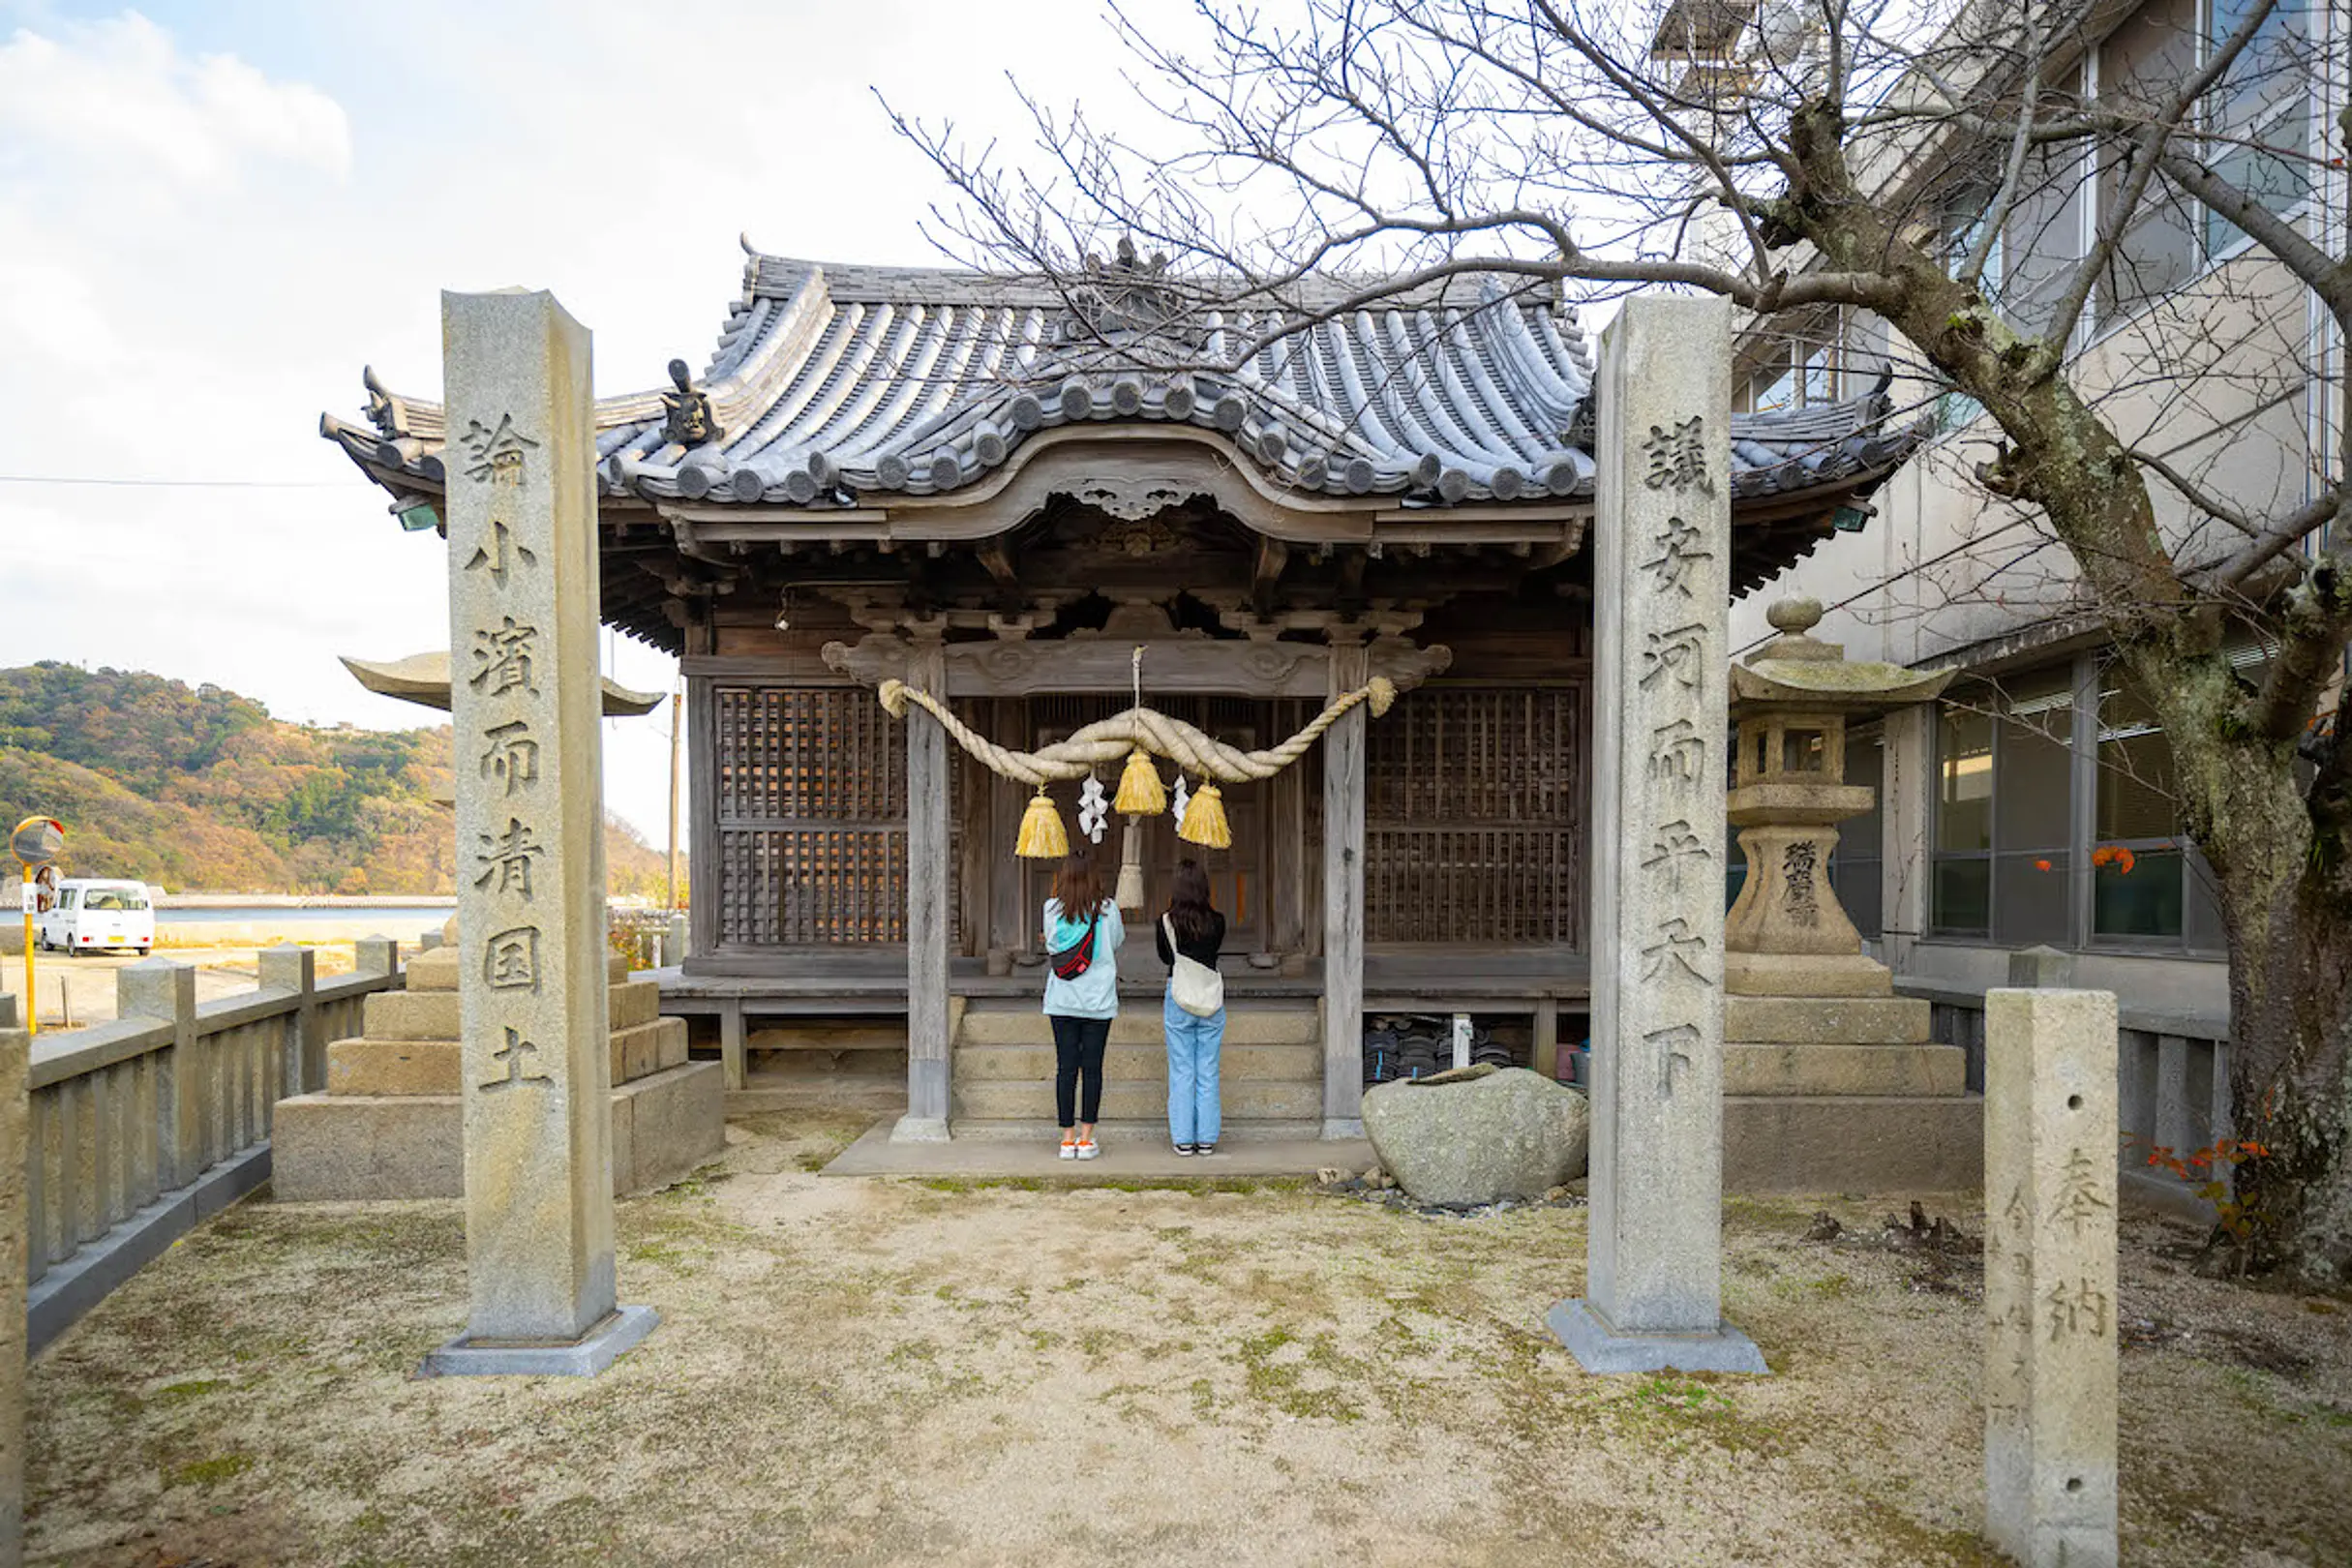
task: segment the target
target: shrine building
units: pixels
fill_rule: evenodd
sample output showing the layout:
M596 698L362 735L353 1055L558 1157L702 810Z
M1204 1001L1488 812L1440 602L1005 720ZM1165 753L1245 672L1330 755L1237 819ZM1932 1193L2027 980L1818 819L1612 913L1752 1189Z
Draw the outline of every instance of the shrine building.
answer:
M1227 924L1229 1135L1345 1133L1359 1116L1367 1016L1464 1011L1500 1021L1539 1071L1584 1036L1589 776L1593 348L1573 306L1519 278L1458 279L1356 308L1364 279L1287 289L1283 307L1318 318L1282 338L1275 310L1208 310L1158 270L1124 259L1060 283L943 270L825 264L752 253L705 367L671 366L671 384L596 401L603 622L680 657L690 723L691 953L663 979L664 1011L718 1015L733 1085L765 1030L906 1018L911 1124L971 1134L1036 1122L1051 1089L1004 1054L1044 1050L1039 921L1050 865L1012 855L1033 788L985 769L920 711L894 717L877 697L886 680L926 692L989 742L1032 752L1141 703L1244 751L1272 747L1377 676L1398 694L1385 713L1358 705L1272 777L1223 786L1230 848L1180 843L1169 813L1137 819L1148 910L1161 909L1179 855L1204 856ZM1865 498L1915 446L1918 431L1891 427L1884 385L1849 401L1733 417L1733 586L1743 593L1871 514ZM446 431L437 399L389 392L369 375L367 418L321 425L413 527L441 515ZM1157 1033L1161 983L1148 919L1132 919L1121 971L1128 1010ZM1154 1082L1123 1083L1116 1046L1105 1119L1156 1117ZM1076 836L1079 785L1059 781L1048 794ZM1127 821L1113 817L1099 853L1115 872Z

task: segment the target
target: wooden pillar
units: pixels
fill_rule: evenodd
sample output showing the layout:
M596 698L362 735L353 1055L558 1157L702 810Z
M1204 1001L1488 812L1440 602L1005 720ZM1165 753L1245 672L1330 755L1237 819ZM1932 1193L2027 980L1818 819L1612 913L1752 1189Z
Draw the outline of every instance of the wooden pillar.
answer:
M1302 765L1284 769L1270 781L1265 834L1272 855L1265 890L1269 949L1280 957L1284 974L1303 973L1307 947L1305 769ZM1295 702L1281 699L1273 705L1275 734L1289 735L1301 726Z
M747 1087L747 1052L745 1008L740 996L729 999L720 1012L721 1047L724 1086L731 1091Z
M1556 997L1545 996L1538 1001L1533 1023L1531 1061L1533 1070L1548 1080L1557 1081L1557 1025L1558 1006Z
M1026 951L1039 913L1026 907L1023 863L1010 856L1025 807L1025 791L1016 782L987 772L980 798L987 802L984 826L991 878L987 945L1014 957ZM1026 701L1018 698L992 699L992 735L1023 749L1032 744Z
M717 822L717 760L715 696L709 677L686 677L688 735L693 766L688 770L689 813L688 857L689 880L689 942L681 969L693 970L719 947L720 865ZM707 629L689 628L689 646L708 645Z
M908 1109L892 1132L893 1141L939 1141L948 1138L950 1021L948 954L950 845L948 736L927 710L911 709L907 721L908 915L906 924L908 963ZM908 684L936 695L947 691L943 648L936 640L918 644L908 663Z
M1365 879L1364 875L1367 709L1359 704L1329 728L1322 739L1324 770L1324 1137L1333 1138L1362 1136ZM1329 688L1333 697L1359 686L1367 679L1368 650L1360 646L1333 648Z

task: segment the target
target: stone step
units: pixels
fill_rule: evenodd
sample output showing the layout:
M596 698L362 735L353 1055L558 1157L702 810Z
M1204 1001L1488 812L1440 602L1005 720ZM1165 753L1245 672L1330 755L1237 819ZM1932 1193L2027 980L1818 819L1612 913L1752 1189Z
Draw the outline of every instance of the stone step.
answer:
M1890 969L1859 953L1830 955L1734 952L1726 954L1725 986L1734 995L1816 998L1837 996L1887 997L1893 994Z
M951 1095L951 1117L961 1119L1052 1122L1055 1116L1053 1083L1047 1081L957 1083ZM1304 1120L1321 1118L1322 1085L1315 1083L1239 1079L1221 1084L1221 1114L1225 1120ZM1167 1107L1166 1087L1161 1080L1105 1080L1101 1112L1107 1119L1163 1123Z
M363 1037L380 1040L427 1040L455 1039L461 1032L459 993L455 989L429 991L385 991L365 997ZM648 980L616 983L608 989L610 1027L615 1032L649 1023L659 1016L660 997L658 982Z
M1319 1048L1321 1038L1320 1013L1311 1006L1237 1006L1227 1009L1225 1044L1313 1044ZM1052 1045L1050 1021L1034 1004L1007 1007L973 1006L966 1011L956 1041L958 1045ZM1128 1007L1112 1021L1111 1044L1164 1045L1164 1034L1161 1007Z
M1819 1043L1918 1044L1930 1041L1932 1008L1924 999L1842 997L1796 998L1727 995L1724 1040L1745 1043Z
M950 1125L953 1141L1030 1142L1057 1145L1062 1133L1050 1116L1042 1119L956 1119ZM1320 1136L1320 1120L1297 1119L1236 1120L1228 1115L1221 1124L1219 1140L1220 1150L1230 1144L1317 1140ZM1097 1137L1108 1157L1121 1149L1168 1150L1168 1131L1164 1117L1148 1120L1104 1120L1097 1124ZM1370 1162L1369 1149L1362 1142L1333 1144L1333 1154L1352 1158L1351 1174ZM1172 1173L1213 1179L1221 1173L1216 1163L1204 1163Z
M956 1083L990 1081L1050 1081L1056 1070L1056 1052L1049 1043L1011 1045L958 1045L951 1054L951 1070ZM1320 1044L1226 1044L1220 1051L1221 1080L1262 1079L1320 1084L1322 1071ZM1158 1041L1148 1044L1114 1044L1106 1051L1105 1081L1165 1081L1165 1046Z
M354 1039L330 1042L327 1053L327 1094L386 1097L456 1095L462 1090L462 1045L457 1040L395 1040ZM686 1024L683 1018L661 1018L612 1035L611 1082L619 1085L684 1063L688 1056Z
M455 992L459 987L458 948L441 948L418 954L407 960L404 970L407 992ZM606 957L607 982L617 986L629 981L630 973L627 960L616 954Z
M323 1093L284 1099L275 1105L272 1131L272 1187L277 1201L451 1198L464 1196L463 1101L459 1094L365 1096ZM615 1088L611 1094L611 1164L615 1195L656 1188L680 1180L721 1154L725 1141L723 1070L716 1062L683 1064Z
M1737 1096L1958 1096L1965 1093L1966 1054L1959 1046L1937 1044L1780 1044L1728 1043L1725 1048L1723 1093Z
M1842 1096L1726 1096L1723 1101L1723 1175L1725 1191L1755 1193L1906 1193L1978 1190L1982 1184L1983 1101L1979 1096L1885 1097Z

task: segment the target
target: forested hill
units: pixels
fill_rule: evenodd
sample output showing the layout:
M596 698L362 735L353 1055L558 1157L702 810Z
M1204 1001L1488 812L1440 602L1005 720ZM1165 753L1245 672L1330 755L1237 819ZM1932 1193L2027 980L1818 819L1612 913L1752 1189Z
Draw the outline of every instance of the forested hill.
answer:
M454 891L452 822L447 808L433 803L452 787L449 727L384 732L306 726L274 719L259 703L211 685L195 687L149 674L45 663L0 671L0 831L28 814L54 816L67 824L67 874L138 878L174 891L415 893ZM607 833L613 890L657 892L664 860L624 825L614 821Z

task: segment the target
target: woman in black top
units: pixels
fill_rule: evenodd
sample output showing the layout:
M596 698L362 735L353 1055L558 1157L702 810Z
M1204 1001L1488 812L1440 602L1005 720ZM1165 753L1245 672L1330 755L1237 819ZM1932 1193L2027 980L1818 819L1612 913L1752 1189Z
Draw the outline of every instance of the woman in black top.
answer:
M1212 1155L1221 1131L1220 1056L1225 1021L1221 993L1216 1010L1203 1017L1179 1006L1173 971L1179 954L1215 972L1226 926L1224 917L1212 906L1206 873L1198 862L1188 858L1178 864L1169 909L1155 927L1160 959L1170 966L1172 976L1162 1010L1167 1051L1168 1115L1171 1142L1178 1155Z

